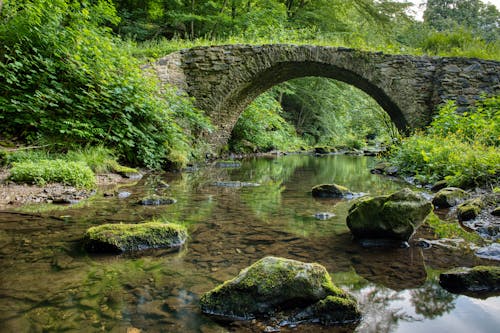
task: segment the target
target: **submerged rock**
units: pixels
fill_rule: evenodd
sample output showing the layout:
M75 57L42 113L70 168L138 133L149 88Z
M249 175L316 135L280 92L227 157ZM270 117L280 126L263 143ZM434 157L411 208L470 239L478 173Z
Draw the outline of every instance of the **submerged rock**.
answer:
M452 292L479 292L496 291L500 290L500 267L496 266L477 266L473 268L457 268L440 274L440 285L444 288Z
M447 208L452 207L458 204L469 196L467 192L459 188L453 187L447 187L442 189L437 192L432 201L435 206L439 208Z
M477 217L480 213L484 206L483 198L479 197L478 197L473 199L468 200L457 207L457 216L460 222L461 221L468 221L473 219Z
M355 300L333 284L329 275L325 268L319 264L302 262L288 259L273 257L266 257L241 271L239 275L203 295L200 300L202 312L229 319L252 319L256 317L268 317L279 311L288 311L289 321L299 320L304 321L321 321L329 324L355 321L361 318Z
M322 185L317 185L312 188L312 197L329 198L337 198L352 197L353 193L347 188L343 186L335 184L320 184Z
M143 198L138 201L137 204L142 205L164 205L173 204L177 202L177 200L169 197L163 197L154 195L152 196Z
M157 222L148 222L137 224L106 224L89 228L84 237L84 245L87 250L91 252L105 252L118 253L132 251L136 251L154 248L162 248L169 247L173 248L181 246L186 240L188 235L186 228L178 224Z
M415 231L422 223L426 217L432 210L432 204L423 198L418 194L407 188L389 195L373 197L366 197L359 199L353 204L349 210L347 218L347 225L355 237L359 239L378 239L408 241Z

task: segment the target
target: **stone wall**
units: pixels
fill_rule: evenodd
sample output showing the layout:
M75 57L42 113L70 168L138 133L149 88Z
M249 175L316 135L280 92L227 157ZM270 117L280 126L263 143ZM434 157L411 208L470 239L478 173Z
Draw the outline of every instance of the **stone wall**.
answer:
M304 46L276 44L259 46L243 45L235 45L200 47L179 51L157 61L153 66L163 84L168 83L174 84L196 99L196 106L205 111L211 118L216 128L209 139L218 148L226 143L241 112L259 95L276 84L295 78L310 76L326 77L346 82L359 88L374 98L389 115L399 129L405 131L422 127L429 123L437 105L448 99L454 99L460 107L466 107L475 102L483 94L500 94L500 62L463 58L423 57L403 55L392 55L341 48L317 46Z

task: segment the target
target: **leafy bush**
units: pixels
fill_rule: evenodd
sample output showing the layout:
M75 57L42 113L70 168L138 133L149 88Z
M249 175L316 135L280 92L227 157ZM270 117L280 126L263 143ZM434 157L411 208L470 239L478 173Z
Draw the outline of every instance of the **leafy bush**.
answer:
M56 182L81 188L94 188L96 183L94 174L92 171L87 165L81 162L70 162L63 160L57 159L55 160L44 160L33 162L21 162L15 163L10 171L11 173L9 178L16 182L22 182L40 185Z
M243 112L233 130L229 143L231 150L237 152L263 152L275 149L282 150L289 150L296 149L305 144L296 135L294 127L287 123L281 116L282 109L279 103L270 92L261 95Z
M424 182L433 182L444 179L451 185L463 187L471 187L497 183L500 175L500 152L499 148L500 132L499 118L500 114L500 97L496 96L478 103L477 107L464 114L457 113L457 108L450 103L441 108L438 115L431 124L425 133L418 133L408 138L404 139L399 147L395 147L391 152L391 161L405 173L415 175L417 180Z
M30 0L20 4L14 1L5 3L0 15L0 107L0 132L25 139L29 142L60 143L72 147L103 144L114 148L121 158L130 163L159 168L164 165L171 150L190 151L190 138L183 133L183 128L177 124L176 116L190 117L187 127L199 121L202 128L208 126L208 121L193 108L190 100L169 91L162 97L157 91L157 83L152 77L145 76L138 63L127 51L122 42L111 35L109 28L103 27L104 24L112 25L118 22L114 7L107 1ZM180 105L184 106L181 113L174 109Z

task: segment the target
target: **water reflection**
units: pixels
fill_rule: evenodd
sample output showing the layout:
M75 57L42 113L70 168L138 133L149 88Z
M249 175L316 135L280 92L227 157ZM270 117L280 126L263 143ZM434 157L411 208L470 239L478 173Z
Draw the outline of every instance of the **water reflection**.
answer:
M217 323L201 314L197 305L200 295L222 282L235 276L243 268L265 256L272 255L322 264L331 272L335 282L351 291L360 302L365 317L358 327L323 327L303 325L296 328L282 328L282 331L307 332L416 332L429 329L443 331L452 326L456 332L475 331L484 332L500 324L498 316L492 315L500 310L499 297L478 300L450 294L439 287L436 278L440 271L456 266L471 266L487 262L462 249L449 249L437 246L427 249L364 249L354 242L345 224L345 216L351 201L311 198L310 191L313 185L334 182L349 187L352 191L379 194L395 191L405 185L368 173L373 159L345 156L287 156L274 159L254 159L244 162L239 169L205 168L192 173L152 175L125 189L132 194L127 198L96 196L87 203L56 209L46 206L41 210L31 209L27 214L16 212L0 212L0 331L14 332L69 331L98 331L121 332L138 328L145 332L263 332L266 323ZM80 241L85 230L92 225L123 222L138 223L153 217L182 222L189 227L190 241L178 252L158 250L123 256L89 256L81 250ZM140 197L151 194L167 195L178 199L175 205L156 207L142 207L134 204ZM230 188L210 186L214 181L239 181L261 183L259 187ZM330 212L336 215L329 220L317 220L312 216L318 212ZM454 324L464 312L472 314L462 326ZM429 237L424 227L416 237Z

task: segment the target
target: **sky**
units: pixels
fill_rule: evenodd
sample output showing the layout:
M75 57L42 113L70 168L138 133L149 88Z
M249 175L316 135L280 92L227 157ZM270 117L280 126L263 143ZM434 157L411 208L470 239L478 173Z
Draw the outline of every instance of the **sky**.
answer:
M423 11L425 10L425 6L418 6L421 4L427 2L424 0L410 0L411 3L412 1L415 5L411 8L415 13L416 18L421 20L423 15ZM500 0L487 0L485 1L481 0L482 2L487 3L494 4L500 11ZM397 0L403 2L406 0Z

